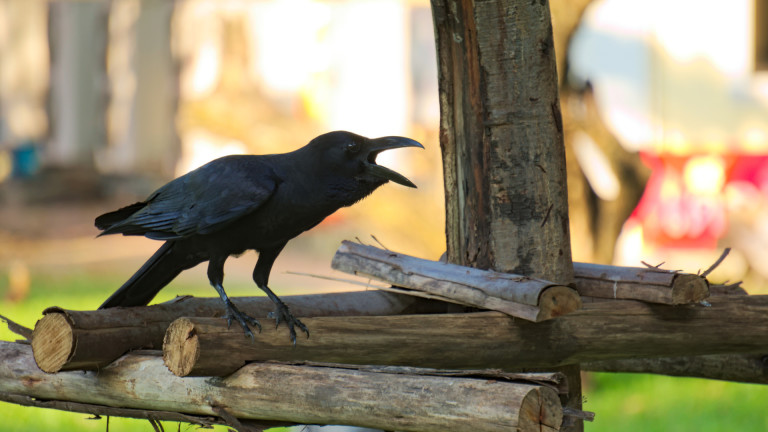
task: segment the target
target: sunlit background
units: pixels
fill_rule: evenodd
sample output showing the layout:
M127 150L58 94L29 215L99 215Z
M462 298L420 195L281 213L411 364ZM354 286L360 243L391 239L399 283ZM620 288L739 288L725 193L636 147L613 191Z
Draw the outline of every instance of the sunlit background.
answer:
M294 150L321 133L340 128L368 136L405 135L424 143L426 150L403 149L381 154L378 162L405 174L420 187L416 190L389 184L356 206L340 211L311 232L293 241L276 263L270 285L280 294L356 289L336 283L287 274L291 271L331 274L329 263L340 240L357 238L417 256L436 260L445 249L442 171L438 138L439 113L436 64L431 12L427 0L182 0L44 1L0 0L0 292L5 310L21 304L34 310L30 326L45 305L93 309L135 270L159 244L143 238L106 237L95 239L94 216L143 198L161 184L219 156L236 153L273 153ZM711 277L718 282L742 280L749 293L768 293L768 97L768 4L767 0L593 0L568 45L561 93L565 120L574 259L636 266L643 262L694 272L709 266L726 246L734 250ZM249 279L254 254L228 261L227 278L237 296L256 292ZM211 296L203 267L184 273L159 299L187 292ZM99 283L99 292L75 296L67 288ZM571 13L569 0L552 0L553 15ZM40 287L41 281L52 282L51 294Z
M635 266L642 260L667 263L670 267L691 270L704 266L716 250L733 246L734 251L717 276L734 281L747 279L746 289L765 292L768 216L766 202L768 190L768 77L766 66L765 2L760 0L716 1L642 1L606 0L594 4L585 14L582 28L570 49L570 74L577 80L590 80L595 88L595 96L603 118L625 148L636 151L651 173L641 201L624 226L617 245L615 263ZM604 183L622 182L619 176L595 181Z

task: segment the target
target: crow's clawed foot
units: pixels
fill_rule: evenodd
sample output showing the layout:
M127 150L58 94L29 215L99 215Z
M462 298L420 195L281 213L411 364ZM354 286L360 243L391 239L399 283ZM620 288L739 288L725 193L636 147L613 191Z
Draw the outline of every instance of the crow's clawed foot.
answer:
M270 313L268 317L276 319L276 329L282 321L288 326L290 334L290 338L294 346L296 345L296 332L295 327L297 327L307 335L309 339L309 332L306 326L298 319L293 316L286 305L281 302L276 302L276 310Z
M224 317L227 320L228 328L230 328L234 318L240 324L243 329L245 336L249 338L254 342L255 338L248 324L258 329L258 332L261 332L261 325L259 321L239 311L239 310L231 301L225 303L226 312Z

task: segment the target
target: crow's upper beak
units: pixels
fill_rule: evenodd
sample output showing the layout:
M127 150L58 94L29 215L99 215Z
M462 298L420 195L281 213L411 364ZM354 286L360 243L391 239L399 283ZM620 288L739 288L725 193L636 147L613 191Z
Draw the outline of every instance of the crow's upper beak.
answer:
M368 140L368 154L366 166L366 171L373 176L392 181L399 184L409 187L416 188L417 186L404 176L391 169L376 164L376 157L381 152L387 150L404 147L416 147L425 148L418 142L408 138L396 136L389 136L380 138Z

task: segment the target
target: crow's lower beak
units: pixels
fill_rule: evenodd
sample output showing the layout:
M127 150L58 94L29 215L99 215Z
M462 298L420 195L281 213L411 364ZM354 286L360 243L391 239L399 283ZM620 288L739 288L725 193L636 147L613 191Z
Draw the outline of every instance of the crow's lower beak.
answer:
M366 167L366 171L373 176L387 180L409 187L416 188L417 186L404 176L391 169L376 164L376 157L381 152L387 150L404 147L416 147L425 148L418 142L409 138L394 136L390 136L368 140L368 154Z

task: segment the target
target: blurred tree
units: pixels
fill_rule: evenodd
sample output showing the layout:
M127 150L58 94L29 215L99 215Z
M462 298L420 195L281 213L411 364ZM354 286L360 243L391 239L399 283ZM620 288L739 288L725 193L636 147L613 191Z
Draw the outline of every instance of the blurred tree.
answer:
M568 191L572 243L574 260L610 264L613 260L616 242L624 224L639 202L651 171L642 163L638 154L625 149L607 126L593 96L593 90L589 83L576 85L568 80L568 48L586 10L594 0L552 0L552 14L554 41L560 87L560 98L566 149Z

